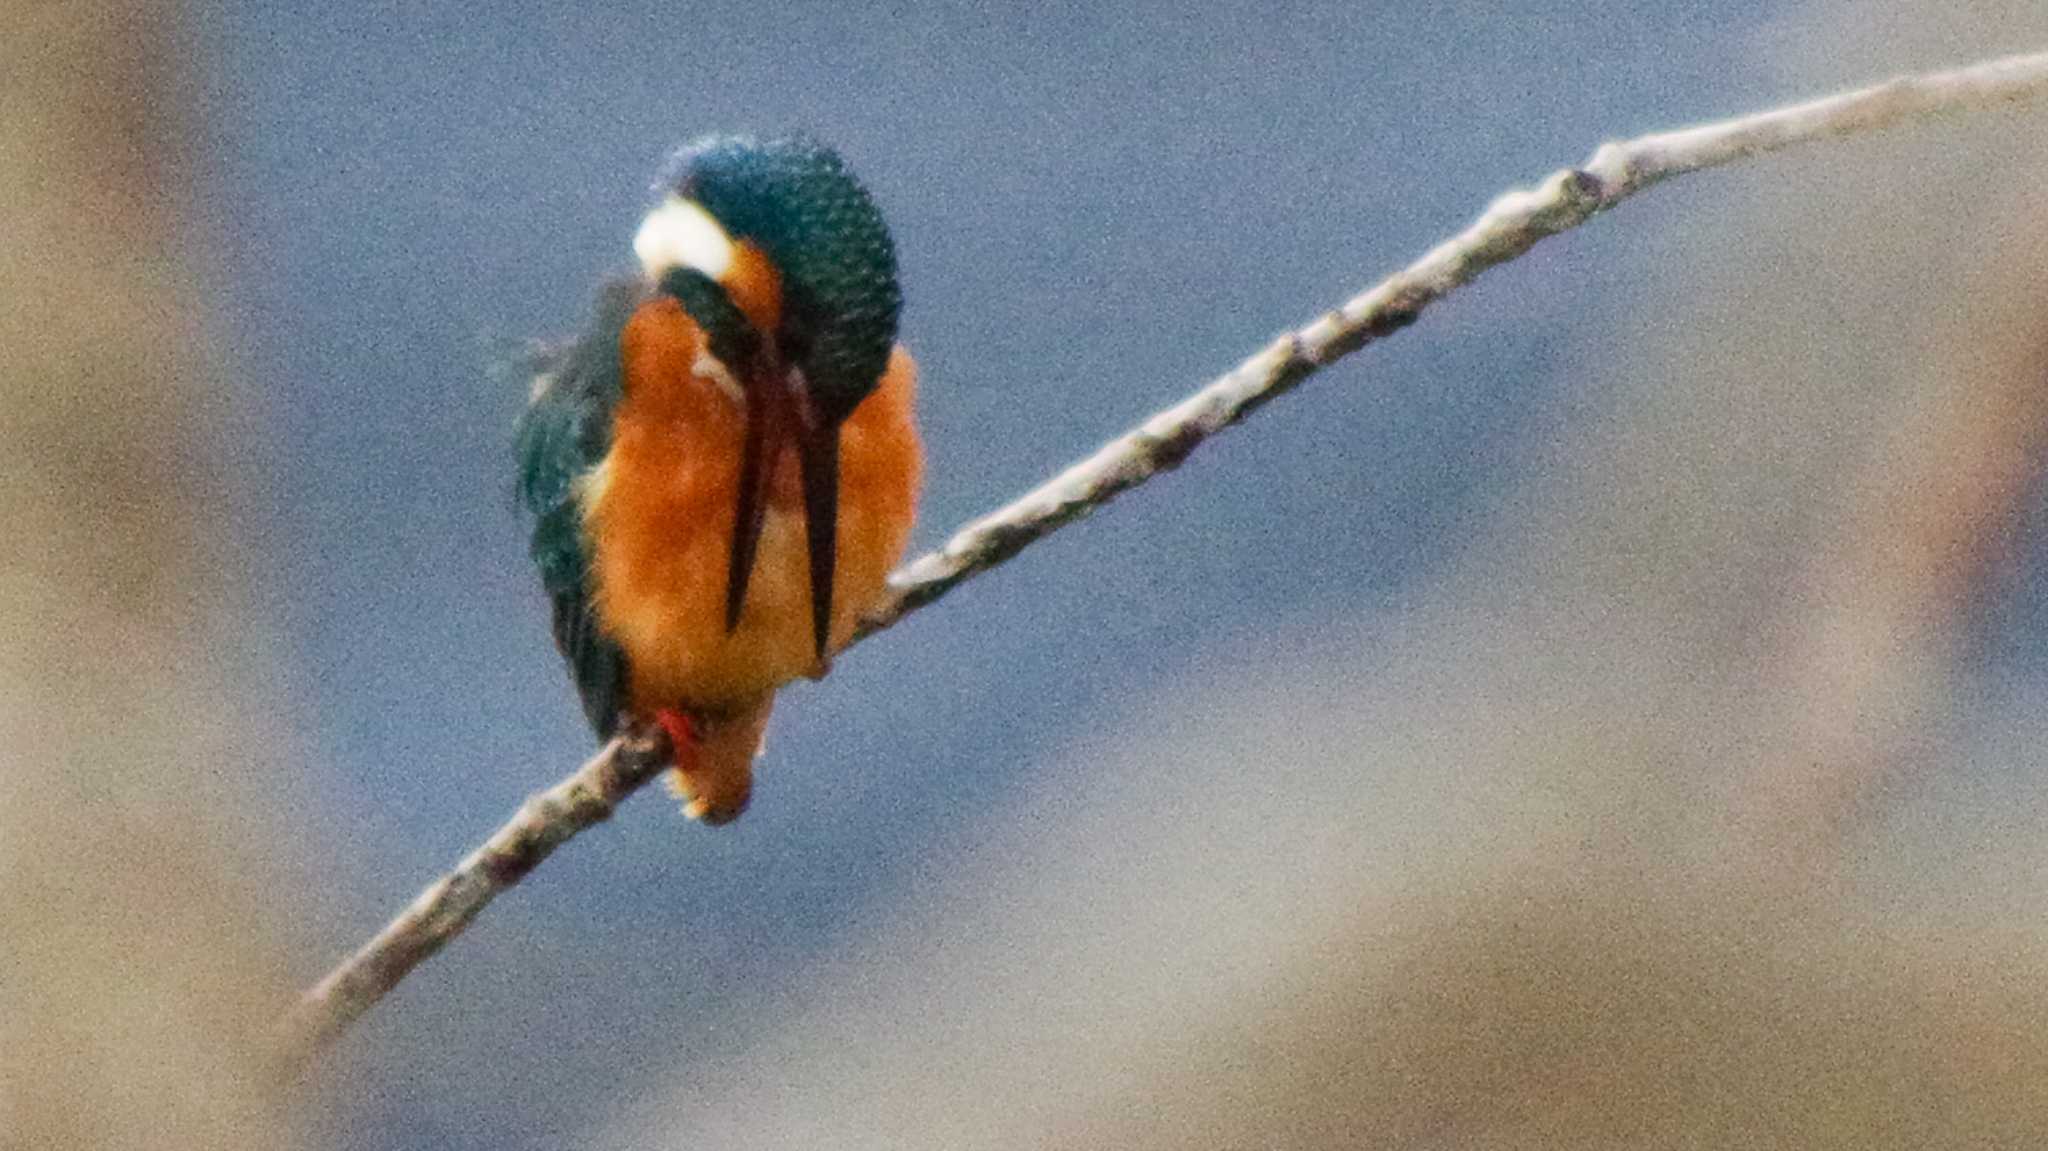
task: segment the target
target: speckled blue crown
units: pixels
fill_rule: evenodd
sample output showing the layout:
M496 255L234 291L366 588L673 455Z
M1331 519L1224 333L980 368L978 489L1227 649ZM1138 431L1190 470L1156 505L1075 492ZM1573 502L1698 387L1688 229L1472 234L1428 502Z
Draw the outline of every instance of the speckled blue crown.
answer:
M782 278L783 316L777 340L785 360L803 369L813 402L828 420L842 420L873 389L887 365L902 306L893 242L874 202L831 149L800 136L761 141L747 136L715 136L696 141L678 152L666 167L659 189L699 202L735 240L747 240L764 250Z

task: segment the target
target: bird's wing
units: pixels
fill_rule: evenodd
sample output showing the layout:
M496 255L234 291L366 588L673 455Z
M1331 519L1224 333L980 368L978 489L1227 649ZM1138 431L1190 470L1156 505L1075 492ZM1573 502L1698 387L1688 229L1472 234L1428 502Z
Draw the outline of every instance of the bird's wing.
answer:
M600 463L609 449L613 413L622 395L619 337L645 292L635 280L610 283L601 292L593 321L576 342L547 356L537 367L538 386L516 429L519 501L535 519L530 551L553 607L553 632L591 724L601 739L613 734L627 695L627 668L623 652L603 630L591 607L589 561L576 482Z

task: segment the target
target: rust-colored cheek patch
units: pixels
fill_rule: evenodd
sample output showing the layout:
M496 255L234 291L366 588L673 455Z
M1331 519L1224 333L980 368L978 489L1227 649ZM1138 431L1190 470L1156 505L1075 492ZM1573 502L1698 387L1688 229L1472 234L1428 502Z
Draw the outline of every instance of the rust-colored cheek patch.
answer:
M735 304L758 331L771 334L779 327L782 296L779 275L766 253L748 240L735 243L732 261L721 283Z

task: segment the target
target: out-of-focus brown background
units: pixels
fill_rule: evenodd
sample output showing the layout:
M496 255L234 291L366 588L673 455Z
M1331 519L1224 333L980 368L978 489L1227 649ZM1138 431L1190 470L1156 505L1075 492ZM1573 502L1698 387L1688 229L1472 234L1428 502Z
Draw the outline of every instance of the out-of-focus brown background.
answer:
M1272 410L1170 477L902 628L790 703L757 808L729 834L688 826L652 797L562 854L282 1095L254 1052L275 1009L581 748L497 484L517 383L486 378L497 329L563 323L628 233L639 170L578 159L759 116L818 124L860 159L902 234L937 464L926 539L1459 224L1492 193L1624 133L2048 42L2037 6L1809 2L1581 14L1572 5L1240 25L1107 10L1082 27L969 36L959 14L701 14L671 74L601 17L565 26L513 6L496 32L379 8L321 18L17 5L0 40L0 444L10 546L0 553L5 768L0 784L0 1144L23 1147L2034 1146L2048 1139L2047 660L2048 108L1929 125L1676 184L1547 246ZM1333 124L1290 114L1349 85ZM1162 329L1170 339L1087 344L1086 332ZM1216 103L1153 105L1180 84Z
M6 7L0 53L0 467L7 540L0 559L0 1021L0 1144L11 1148L292 1147L286 1107L270 1092L259 1043L293 978L281 944L294 920L295 886L283 883L278 857L287 850L265 794L279 771L296 769L290 734L271 722L264 621L247 613L229 462L217 438L252 391L213 351L210 275L194 221L205 134L196 121L191 35L174 12L121 5L14 4Z

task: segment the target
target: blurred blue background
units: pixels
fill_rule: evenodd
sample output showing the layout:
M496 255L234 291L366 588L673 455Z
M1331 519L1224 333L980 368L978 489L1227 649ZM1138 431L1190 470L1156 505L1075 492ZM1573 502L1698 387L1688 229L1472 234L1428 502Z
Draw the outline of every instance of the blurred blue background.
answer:
M253 4L201 15L212 184L200 207L220 252L222 342L261 402L257 416L224 420L260 608L283 630L285 720L306 761L278 764L278 789L317 864L303 928L312 956L349 950L535 790L565 774L592 746L552 646L510 492L509 431L527 384L506 370L526 339L573 333L601 276L623 264L652 176L670 148L704 131L803 129L837 145L883 204L897 236L908 300L903 337L921 361L931 483L913 548L923 548L1459 229L1496 193L1586 157L1600 140L1743 111L1807 92L1757 61L1778 6L1730 2L1170 5L778 4L617 5ZM1459 552L1479 507L1503 500L1507 467L1575 421L1565 355L1613 322L1637 265L1658 261L1664 228L1713 191L1711 179L1668 189L1542 248L1196 454L1182 470L1025 554L784 695L751 811L727 830L696 827L653 791L557 857L368 1018L337 1055L330 1130L347 1147L544 1148L737 1049L749 1025L883 900L914 899L930 859L971 846L988 811L1033 792L1046 753L1194 667L1228 672L1246 646L1400 606Z

